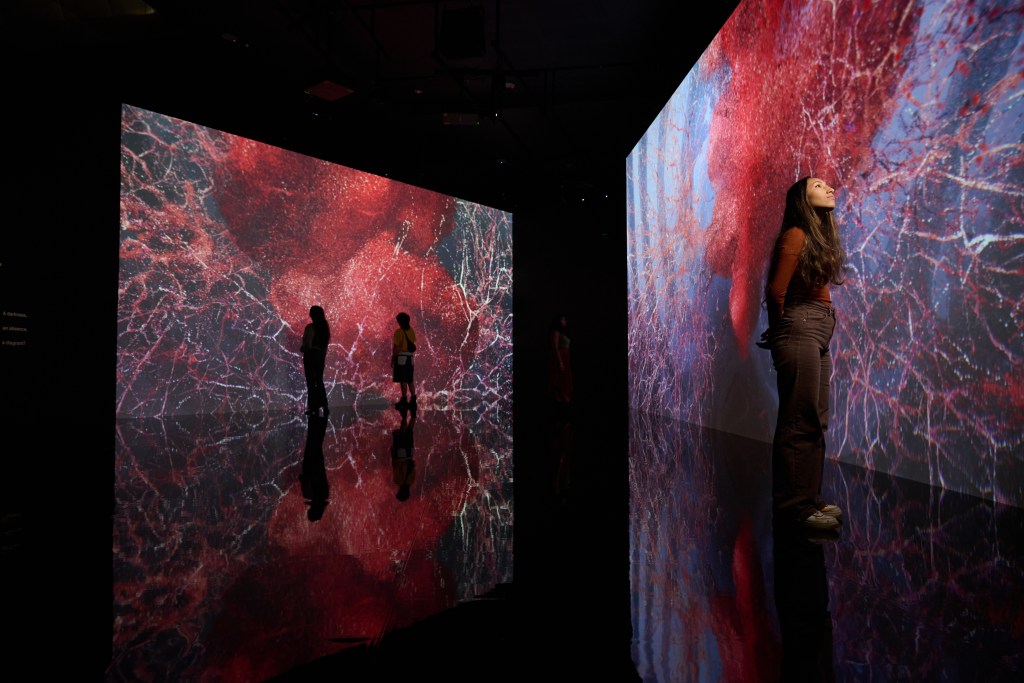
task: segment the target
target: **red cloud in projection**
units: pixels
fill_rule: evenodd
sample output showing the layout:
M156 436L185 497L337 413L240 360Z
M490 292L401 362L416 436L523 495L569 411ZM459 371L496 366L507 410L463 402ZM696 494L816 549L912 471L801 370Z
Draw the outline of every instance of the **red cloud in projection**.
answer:
M445 389L456 374L466 372L474 354L479 332L477 319L469 314L478 307L437 260L436 247L454 229L455 201L451 197L240 138L229 139L223 161L214 167L214 193L225 224L239 247L270 274L270 300L277 310L293 314L288 323L301 332L310 303L320 303L329 314L333 345L341 348L347 367L340 370L345 380L364 390L387 392L380 379L390 371L390 341L398 311L410 311L424 351L417 356L418 381L427 392Z
M950 0L806 3L787 0L747 0L740 5L627 159L630 301L629 323L630 403L635 408L770 442L777 401L770 356L753 345L767 322L761 302L764 272L779 224L786 187L803 175L818 175L837 188L837 216L850 267L845 285L831 290L839 318L832 347L835 371L830 431L834 458L1002 502L1021 501L1021 312L1022 252L1021 57L1022 15L1019 2Z
M491 401L511 394L511 215L374 175L126 106L122 139L122 224L119 315L118 414L129 415L217 412L293 406L304 391L297 351L310 304L322 305L333 330L325 375L332 403L379 399L394 394L390 379L390 340L397 312L408 311L418 336L417 381L421 394L442 402L465 399Z

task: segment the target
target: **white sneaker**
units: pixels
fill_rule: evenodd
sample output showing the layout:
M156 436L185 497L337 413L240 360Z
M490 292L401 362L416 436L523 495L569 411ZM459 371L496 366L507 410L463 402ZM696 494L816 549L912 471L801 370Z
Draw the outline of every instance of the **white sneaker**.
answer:
M819 511L816 511L800 522L805 527L817 530L830 530L840 527L839 521L834 517L826 515Z
M835 518L840 518L843 514L842 509L835 505L831 504L826 504L818 510L823 515Z

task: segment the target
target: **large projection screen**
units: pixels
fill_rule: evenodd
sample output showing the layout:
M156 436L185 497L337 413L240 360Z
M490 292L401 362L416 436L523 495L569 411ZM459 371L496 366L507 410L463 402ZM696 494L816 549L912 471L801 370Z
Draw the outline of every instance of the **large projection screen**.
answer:
M121 418L303 409L305 386L299 347L311 304L324 307L332 332L325 375L331 405L377 404L395 400L399 392L391 380L391 338L399 311L409 313L417 338L416 385L422 406L512 409L512 216L508 213L125 104L122 117L121 206L117 348L117 416Z
M836 215L852 267L844 286L832 288L837 312L828 457L1001 503L1024 506L1024 182L1022 73L1024 69L1024 14L1018 1L820 1L748 0L741 3L627 158L630 409L767 442L772 438L777 402L769 353L754 346L768 322L761 302L766 260L779 227L786 187L806 174L823 178L838 189Z

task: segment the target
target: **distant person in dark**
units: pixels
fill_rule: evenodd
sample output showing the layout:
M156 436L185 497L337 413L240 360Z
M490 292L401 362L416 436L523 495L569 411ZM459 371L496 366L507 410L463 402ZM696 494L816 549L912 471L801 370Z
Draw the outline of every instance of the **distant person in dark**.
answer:
M401 312L395 317L399 327L394 332L392 342L392 359L393 381L400 386L401 398L394 406L400 410L411 408L415 409L417 400L414 382L414 359L416 335L410 324L410 317L406 312Z
M413 447L414 443L413 430L416 420L416 412L403 410L399 429L392 431L392 444L391 453L393 476L394 483L398 486L396 497L399 501L407 501L410 495L410 486L414 483L416 475L415 464L413 457Z
M325 369L326 353L330 339L330 329L323 308L314 304L308 312L312 321L305 326L301 347L305 377L307 386L307 404L306 415L321 415L326 416L329 412L327 404L327 393L323 378Z
M825 449L825 433L829 422L830 379L832 368L830 345L836 322L836 313L830 296L829 285L843 283L846 259L834 218L835 190L819 178L805 177L793 184L787 192L783 217L770 260L765 289L765 297L769 326L758 345L770 349L776 374L779 405L772 452L773 506L776 516L814 530L831 530L840 526L841 508L823 500L821 494Z
M329 493L329 485L325 465L323 446L328 421L321 416L309 416L308 429L300 477L301 489L308 506L307 517L311 523L320 520L328 503Z
M564 313L558 313L553 317L548 330L548 382L550 394L555 403L557 413L568 415L573 393L573 378L570 347L570 341L567 318Z

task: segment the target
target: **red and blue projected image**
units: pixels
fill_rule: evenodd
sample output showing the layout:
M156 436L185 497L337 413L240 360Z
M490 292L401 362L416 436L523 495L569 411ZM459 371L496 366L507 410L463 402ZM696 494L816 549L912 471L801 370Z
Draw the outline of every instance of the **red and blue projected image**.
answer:
M417 341L415 378L420 401L446 407L491 405L510 409L512 359L512 214L126 105L123 109L117 388L117 416L134 417L301 408L305 393L300 343L311 305L322 306L332 332L324 377L330 405L392 401L391 342L398 312L408 312Z
M1022 666L1020 617L1003 605L1021 602L1020 542L1024 501L1024 174L1024 13L1018 0L743 1L627 157L630 528L633 655L643 681L860 680L1011 680ZM829 287L835 315L822 497L842 507L841 529L828 537L781 533L774 524L772 443L778 411L777 375L770 353L757 345L769 322L763 301L768 263L781 226L788 187L809 175L836 187L834 214L849 266L844 284Z
M767 261L780 224L786 189L800 177L814 175L837 187L835 214L850 266L844 285L831 288L838 323L833 343L831 458L1007 504L1024 505L1024 178L1024 103L1020 96L1024 57L1024 19L1018 2L797 2L748 0L740 5L628 157L630 391L632 408L770 442L777 402L769 353L754 346L768 322L762 302Z
M122 108L121 211L114 480L112 652L106 680L264 681L328 657L366 663L384 637L487 594L512 580L512 218L511 214L126 105ZM330 328L324 376L329 410L309 410L302 339L314 305L322 308ZM415 335L414 398L403 404L391 362L398 313L407 313Z

